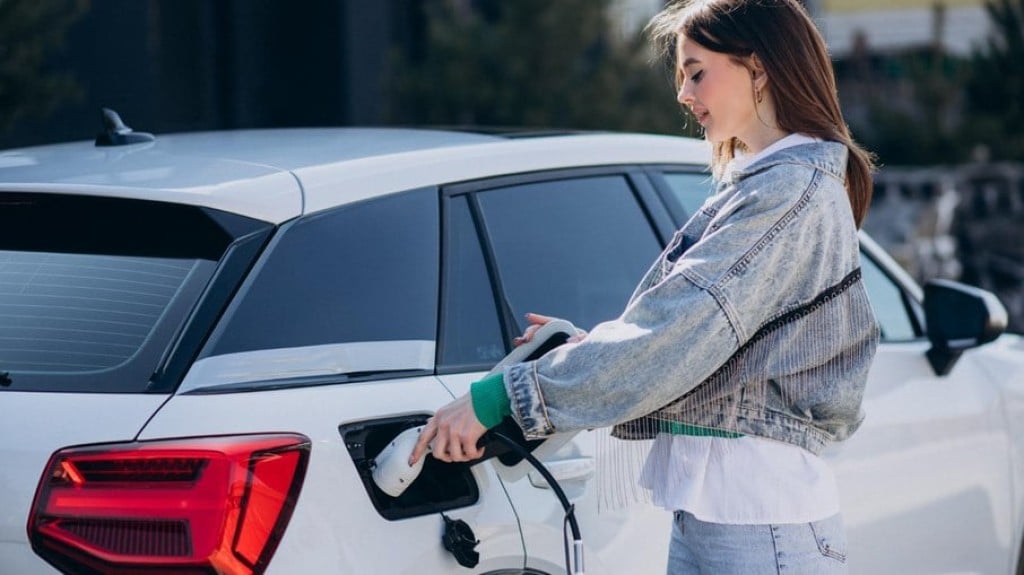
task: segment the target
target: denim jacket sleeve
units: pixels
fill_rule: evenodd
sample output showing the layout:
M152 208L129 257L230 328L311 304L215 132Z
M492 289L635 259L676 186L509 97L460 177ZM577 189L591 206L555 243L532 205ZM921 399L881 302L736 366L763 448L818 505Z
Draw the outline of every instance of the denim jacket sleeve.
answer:
M561 346L536 361L506 367L505 380L513 415L528 437L541 437L556 432L606 426L651 413L691 390L727 361L760 326L814 292L820 276L835 275L822 267L851 265L846 257L832 257L836 250L856 253L856 231L843 216L852 220L842 184L832 175L808 168L789 167L764 172L727 187L687 224L654 265L619 318L597 325L582 342Z

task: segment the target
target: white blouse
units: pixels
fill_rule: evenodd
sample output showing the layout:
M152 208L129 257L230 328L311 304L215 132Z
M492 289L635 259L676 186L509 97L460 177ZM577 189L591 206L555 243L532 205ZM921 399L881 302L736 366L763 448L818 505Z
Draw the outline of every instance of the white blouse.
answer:
M773 440L750 436L729 438L658 434L640 479L641 485L650 490L654 504L669 510L686 510L702 521L731 524L802 523L820 520L839 513L839 496L834 474L823 459L802 448Z

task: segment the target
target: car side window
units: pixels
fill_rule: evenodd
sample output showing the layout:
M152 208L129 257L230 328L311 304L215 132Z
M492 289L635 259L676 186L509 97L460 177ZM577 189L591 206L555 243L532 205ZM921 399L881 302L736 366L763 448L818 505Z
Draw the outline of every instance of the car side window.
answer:
M687 218L697 212L710 194L712 189L711 178L708 173L690 172L683 172L673 173L662 173L664 180L667 185L672 197L677 201L685 211Z
M625 175L601 175L508 186L481 192L477 196L501 285L517 331L525 327L524 313L533 312L562 317L585 329L619 316L638 282L662 249L660 243Z
M441 345L439 351L439 365L449 370L488 369L502 359L506 352L496 302L478 233L467 194L449 199L445 231L446 261L444 281L446 303L443 310Z
M917 338L915 324L906 303L906 299L902 289L869 257L862 253L861 266L865 286L877 319L880 325L882 341L907 341Z
M280 233L269 254L214 340L210 355L329 344L414 340L433 342L436 337L439 255L439 214L437 189L429 188L366 201L302 218Z

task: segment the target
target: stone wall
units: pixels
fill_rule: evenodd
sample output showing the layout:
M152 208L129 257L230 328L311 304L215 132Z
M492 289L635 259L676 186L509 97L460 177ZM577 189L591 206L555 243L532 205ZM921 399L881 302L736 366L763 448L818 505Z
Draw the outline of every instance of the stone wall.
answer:
M881 244L920 282L935 278L953 279L981 287L996 293L1010 314L1010 329L1024 332L1024 165L980 163L955 167L927 168L885 168L876 175L875 195L865 229Z

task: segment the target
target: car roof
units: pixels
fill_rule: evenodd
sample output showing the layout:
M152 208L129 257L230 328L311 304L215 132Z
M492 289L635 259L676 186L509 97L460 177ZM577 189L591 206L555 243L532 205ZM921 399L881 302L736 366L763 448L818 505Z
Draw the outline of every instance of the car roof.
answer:
M11 150L0 153L0 191L84 194L145 199L211 207L275 223L347 203L409 189L489 177L501 174L595 165L653 163L685 163L702 166L710 156L708 147L700 141L684 138L638 134L541 132L480 132L395 128L323 128L225 131L161 135L151 142L113 147L96 147L92 140Z

